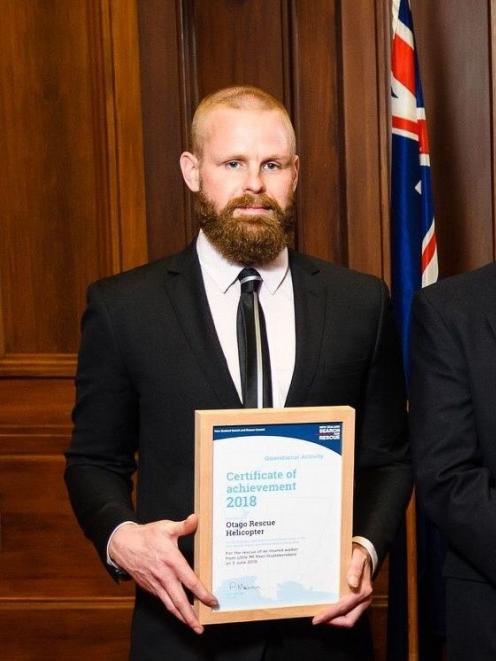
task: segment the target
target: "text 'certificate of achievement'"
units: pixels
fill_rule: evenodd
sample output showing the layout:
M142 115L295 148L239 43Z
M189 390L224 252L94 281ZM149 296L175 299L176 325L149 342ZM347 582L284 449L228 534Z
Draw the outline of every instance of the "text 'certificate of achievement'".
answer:
M195 493L195 510L199 517L199 525L195 538L195 570L201 580L219 601L219 609L212 609L196 600L195 606L200 622L205 624L226 622L312 616L347 592L345 575L351 554L354 441L354 410L346 406L273 409L244 409L196 412Z

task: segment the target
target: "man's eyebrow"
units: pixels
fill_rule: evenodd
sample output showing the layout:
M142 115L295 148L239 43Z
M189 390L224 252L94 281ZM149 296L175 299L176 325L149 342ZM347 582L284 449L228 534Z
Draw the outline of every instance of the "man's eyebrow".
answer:
M219 163L227 162L232 161L244 161L247 157L241 153L232 153L220 152L212 154L213 160Z
M243 161L248 160L249 157L245 154L236 152L229 154L219 154L216 158L219 162L238 161ZM262 162L278 161L287 162L291 161L292 155L290 154L285 155L278 153L274 153L263 158Z
M265 163L273 161L277 161L283 164L291 163L292 161L292 154L286 155L279 154L275 154L263 159L264 164Z

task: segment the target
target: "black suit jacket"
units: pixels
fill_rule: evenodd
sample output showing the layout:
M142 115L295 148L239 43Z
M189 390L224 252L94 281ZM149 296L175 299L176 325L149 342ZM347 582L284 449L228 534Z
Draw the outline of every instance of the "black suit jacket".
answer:
M89 288L87 311L84 315L77 381L77 401L74 413L75 430L67 458L66 479L73 507L85 534L94 542L104 563L109 533L124 520L147 522L163 519L183 520L193 509L194 409L237 408L242 406L229 373L209 309L194 244L180 254L98 282ZM286 406L349 404L357 409L355 532L372 540L381 560L393 538L408 498L411 480L405 434L404 392L399 351L392 326L387 291L382 281L291 252L290 263L295 299L296 346L295 370L287 398ZM152 634L140 635L154 616L157 624L153 646L177 650L178 658L196 658L197 637L167 614L154 598L139 591L133 630L136 658L147 659L139 645L150 645ZM139 466L136 511L131 503L131 480L137 452ZM192 538L181 539L183 553L192 562ZM260 658L260 649L247 658ZM250 641L258 625L251 625ZM226 638L234 626L226 626Z
M412 330L411 426L418 491L428 514L448 540L449 547L445 568L446 575L458 578L489 582L496 588L496 267L494 263L476 271L447 279L422 291L415 300Z

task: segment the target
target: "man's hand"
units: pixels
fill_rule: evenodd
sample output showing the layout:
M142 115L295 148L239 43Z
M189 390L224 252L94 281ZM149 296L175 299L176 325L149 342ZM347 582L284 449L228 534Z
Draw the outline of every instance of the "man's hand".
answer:
M347 628L353 627L359 618L372 602L372 590L370 559L367 551L358 544L353 544L352 556L347 575L347 582L351 592L334 604L314 617L312 624L325 624Z
M183 585L187 588L206 605L213 607L218 606L217 600L202 584L179 550L177 541L180 536L193 534L197 530L198 520L196 514L191 514L186 520L178 522L165 520L143 525L127 525L120 528L113 534L109 547L109 556L135 580L137 584L161 599L167 609L181 621L193 629L196 633L201 634L203 630L188 600Z

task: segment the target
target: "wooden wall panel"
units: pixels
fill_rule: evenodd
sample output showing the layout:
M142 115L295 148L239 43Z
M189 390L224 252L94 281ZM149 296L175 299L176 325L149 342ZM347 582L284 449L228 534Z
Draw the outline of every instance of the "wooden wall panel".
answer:
M194 30L196 54L196 87L199 100L214 90L230 85L235 81L239 84L253 84L261 86L283 102L290 103L285 86L285 33L287 29L285 18L285 2L260 0L240 0L236 2L229 0L195 0L192 29Z
M388 614L387 585L386 582L386 592L374 598L373 606L369 611L373 642L374 656L375 661L381 661L387 659L386 646L387 618ZM405 661L407 660L394 659L393 661ZM408 661L415 661L412 657ZM377 591L377 584L374 589Z
M1 490L0 505L2 546L0 569L0 602L6 598L31 599L51 598L55 595L59 598L83 599L89 596L96 600L106 597L120 597L132 594L131 585L119 586L106 577L92 545L86 542L70 508L63 480L64 462L61 456L46 456L26 455L21 457L11 456L0 456L0 474Z
M494 243L494 148L492 123L494 114L493 84L491 78L492 60L490 2L474 0L466 1L439 0L433 3L428 0L413 0L412 3L423 83L430 142L431 163L440 271L442 277L472 269L491 261L496 257Z
M79 323L88 282L146 260L144 196L142 169L141 118L139 111L138 62L128 66L134 26L135 53L137 46L135 3L53 1L49 7L40 0L2 0L0 34L2 53L0 60L0 149L6 162L0 182L0 210L2 221L0 236L1 321L0 342L0 373L11 375L72 375L79 334ZM113 48L117 42L123 46L116 57Z
M188 197L181 183L181 175L179 167L179 154L186 148L190 108L186 98L185 63L185 53L189 53L188 36L181 28L183 17L181 5L171 1L149 0L138 4L139 17L143 121L143 131L145 166L148 246L150 259L156 259L180 250L190 241L193 235Z
M49 13L43 2L2 2L1 40L3 47L1 85L2 107L0 148L6 159L6 168L1 179L1 197L3 201L0 265L1 272L5 353L75 353L78 343L78 317L84 301L84 278L108 272L110 251L97 216L97 200L95 194L95 148L92 123L93 119L89 45L86 30L80 28L88 24L88 7L86 3L53 2Z
M0 383L0 646L3 658L28 659L87 658L91 649L109 650L109 658L124 659L128 643L129 622L133 589L130 584L117 585L107 577L93 548L85 539L75 520L69 504L63 480L64 461L62 455L68 444L71 430L70 413L74 394L72 381L60 379L2 379ZM101 638L106 627L108 637L104 643ZM57 618L57 633L54 635L54 618Z
M341 3L342 45L342 83L344 130L344 141L343 152L346 163L347 251L347 264L355 269L390 279L389 224L388 138L389 124L389 73L385 65L388 61L389 25L390 21L389 2L382 0L375 2L362 1L357 3L345 3Z
M308 12L308 6L302 2L293 3L292 43L293 83L295 102L295 116L298 139L298 149L301 159L301 175L298 193L298 247L302 252L340 263L347 263L347 242L341 102L340 93L340 20L339 3L322 0L316 0L312 12Z
M110 611L104 604L101 608L88 604L77 604L62 601L58 604L40 603L33 600L27 608L24 604L19 606L15 601L0 606L0 618L2 625L0 632L0 647L3 659L11 661L86 661L90 659L110 661L125 661L128 657L128 640L122 633L129 630L131 617L131 604L128 600L115 605Z
M17 456L25 454L50 455L62 455L66 448L71 430L70 413L74 398L74 387L71 381L63 379L5 379L0 379L0 456Z
M99 658L125 659L133 588L113 584L83 536L71 512L63 480L63 453L69 441L74 390L72 379L54 378L73 375L86 287L92 280L144 262L147 256L136 0L52 0L1 0L0 45L0 149L3 167L0 179L0 493L0 657L12 659L87 659L92 653Z
M94 6L100 10L101 28L95 31L103 46L105 61L105 75L109 88L103 98L106 104L105 122L106 136L105 164L109 172L110 186L106 201L110 208L112 235L118 239L117 253L119 259L114 262L114 272L129 269L147 262L148 258L146 236L146 211L144 178L143 131L141 107L141 91L138 22L136 0L101 0L96 3L92 0Z

